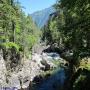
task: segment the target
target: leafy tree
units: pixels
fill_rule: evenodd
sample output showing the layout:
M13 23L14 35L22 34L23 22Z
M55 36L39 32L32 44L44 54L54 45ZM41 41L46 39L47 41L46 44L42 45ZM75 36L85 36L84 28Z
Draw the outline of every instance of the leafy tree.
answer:
M43 35L45 39L50 43L48 44L52 43L56 43L57 42L58 44L58 46L59 48L62 43L63 45L66 49L72 50L73 54L73 59L68 61L70 62L70 64L72 69L79 64L80 57L81 58L90 56L90 25L89 27L90 21L90 9L89 11L90 5L90 1L88 0L58 0L55 6L56 10L57 17L56 14L53 18L53 20L49 19L49 23L44 28L45 30L43 31Z
M0 17L1 15L0 20L0 33L3 35L0 35L0 42L1 42L0 44L4 45L1 43L6 43L6 44L10 42L11 45L11 43L19 45L23 50L24 54L30 52L30 51L33 46L37 41L39 36L39 30L35 24L29 14L27 17L23 11L22 12L22 7L21 7L19 2L16 0L1 0L0 3Z

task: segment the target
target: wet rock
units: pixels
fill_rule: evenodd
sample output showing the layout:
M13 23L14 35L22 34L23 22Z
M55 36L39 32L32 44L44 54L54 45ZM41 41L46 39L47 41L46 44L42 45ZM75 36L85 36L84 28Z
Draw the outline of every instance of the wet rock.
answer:
M47 79L52 75L49 73L45 75L45 79Z
M47 60L48 61L45 60L43 60L42 59L41 64L45 66L45 68L43 68L44 70L45 71L49 70L55 67L55 66L52 62Z
M38 84L42 81L43 81L44 78L40 75L38 75L34 77L33 82L34 83Z
M48 63L45 67L45 71L51 70L50 69L50 65Z
M73 58L73 52L69 50L66 51L61 54L61 57L67 60L72 60Z

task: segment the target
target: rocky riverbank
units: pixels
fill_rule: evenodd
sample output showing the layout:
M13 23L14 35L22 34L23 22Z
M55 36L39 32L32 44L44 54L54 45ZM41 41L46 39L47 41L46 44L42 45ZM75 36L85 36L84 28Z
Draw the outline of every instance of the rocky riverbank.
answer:
M0 63L0 77L1 75L0 82L0 86L2 86L7 87L5 86L12 87L17 87L19 90L22 86L22 88L27 88L29 85L30 81L33 81L34 77L40 74L41 74L41 73L46 71L57 67L52 61L49 60L54 58L53 57L45 53L42 54L42 55L35 53L32 55L32 60L25 60L23 64L23 66L21 66L21 65L17 67L15 71L11 72L7 71L6 66L4 65L6 65L2 55L0 53L0 61L3 63ZM57 55L58 59L60 59L59 56L58 57Z
M60 67L60 63L63 64L65 63L63 59L59 56L59 54L54 52L48 53L42 52L43 49L42 49L37 53L39 46L36 51L37 52L33 52L32 57L32 61L31 59L27 59L23 60L23 64L21 64L17 65L16 69L13 71L8 71L6 67L6 63L4 62L6 62L3 58L3 53L1 50L0 53L1 51L0 56L0 61L3 63L0 63L0 86L5 87L17 87L19 89L23 88L23 89L27 88L28 89L27 87L31 87L29 86L31 81L32 83L35 79L35 77L36 77L43 74L44 72L44 76L45 76L43 80L43 82L37 90L38 90L43 87L43 89L40 89L41 90L47 90L49 89L45 89L45 87L48 88L52 86L52 89L50 90L54 90L53 89L54 86L53 86L55 82L62 82L63 85L63 83L65 78L65 74L64 69L59 70L61 69L59 69L57 70L57 67L61 68ZM50 71L54 71L58 71L57 72L53 73L52 74L54 75L50 75L50 73L47 74L47 70L48 72ZM48 80L45 79L46 76L49 76ZM49 83L50 81L50 85Z

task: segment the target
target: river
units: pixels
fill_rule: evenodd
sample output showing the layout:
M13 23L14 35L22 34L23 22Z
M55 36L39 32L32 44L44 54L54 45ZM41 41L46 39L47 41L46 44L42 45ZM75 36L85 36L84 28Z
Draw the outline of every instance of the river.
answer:
M55 69L54 73L52 75L50 75L50 77L48 79L43 80L41 83L38 84L36 84L33 86L34 87L34 90L58 90L59 89L60 90L61 89L62 90L64 84L64 82L66 78L66 76L65 76L65 71L63 67L60 67L60 66ZM38 54L40 56L41 55L42 58L46 60L49 60L52 61L55 60L56 62L57 60L63 60L60 58L60 55L57 52L50 52L50 53L44 52L42 54L41 53L37 53L37 57L38 57ZM41 49L42 48L42 46L38 46L37 50L39 48L39 52L42 52L42 51L40 51L40 50L43 50L43 49ZM38 50L35 51L35 52L38 52ZM34 57L36 57L34 56ZM45 49L45 48L44 48Z
M42 82L38 85L37 86L35 89L36 90L58 90L59 88L59 90L63 88L64 83L66 76L65 78L65 73L64 68L58 68L60 69L56 70L56 72L47 79Z

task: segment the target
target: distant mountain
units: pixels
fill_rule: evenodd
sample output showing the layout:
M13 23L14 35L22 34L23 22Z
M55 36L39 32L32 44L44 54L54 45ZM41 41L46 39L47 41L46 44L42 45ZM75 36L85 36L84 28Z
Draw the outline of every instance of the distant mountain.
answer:
M52 7L48 8L47 8L43 10L35 12L36 13L31 14L31 16L32 18L39 28L43 27L46 23L49 18L49 15L53 13L54 11L55 13L55 9Z

